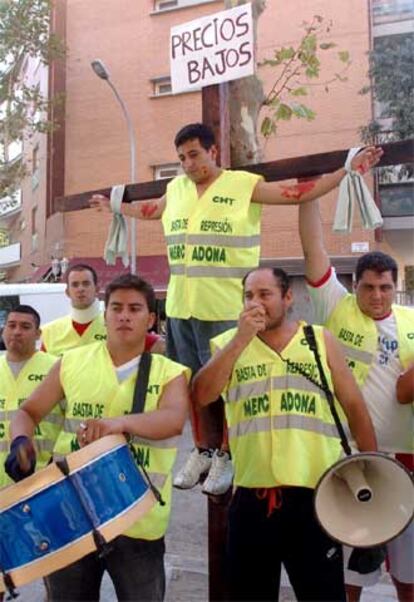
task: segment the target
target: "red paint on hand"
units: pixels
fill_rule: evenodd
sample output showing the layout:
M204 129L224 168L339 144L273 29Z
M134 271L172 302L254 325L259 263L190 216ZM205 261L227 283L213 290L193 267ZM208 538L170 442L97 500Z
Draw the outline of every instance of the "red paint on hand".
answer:
M311 181L306 182L302 182L295 185L287 186L281 186L281 193L284 198L300 200L303 195L311 191L315 186L317 182Z
M143 203L141 208L141 212L142 216L148 218L152 216L157 210L157 204L153 202L148 202L150 203Z
M366 174L369 170L369 165L368 165L365 163L358 166L357 171L362 175Z

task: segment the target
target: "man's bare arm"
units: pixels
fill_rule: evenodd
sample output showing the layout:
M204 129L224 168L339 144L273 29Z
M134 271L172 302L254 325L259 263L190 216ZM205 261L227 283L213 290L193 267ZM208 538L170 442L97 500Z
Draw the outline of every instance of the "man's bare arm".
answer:
M166 439L181 434L187 416L189 405L189 394L187 382L185 375L180 375L168 383L163 391L156 410L139 414L130 414L112 418L95 419L85 420L85 428L81 428L78 433L79 443L83 446L109 434L127 434L139 436L145 439L158 440Z
M335 339L332 334L325 330L324 334L329 365L333 381L335 395L340 403L347 417L351 432L355 440L360 451L377 451L377 446L374 428L363 397L347 364L339 343Z
M132 217L138 219L151 220L160 219L164 211L166 204L166 196L164 195L161 197L154 200L126 203L121 203L121 214L125 216ZM110 205L110 200L106 197L102 195L93 195L89 200L90 206L101 212L112 213Z
M50 371L41 383L33 392L22 405L11 422L10 427L10 434L11 440L21 435L33 438L35 427L46 415L50 413L53 409L64 397L64 393L60 381L60 371L61 361L59 360L53 366Z
M268 183L264 182L258 182L252 194L252 201L263 204L276 205L294 205L308 202L321 197L337 187L346 174L345 168L341 168L336 171L326 175L319 179L295 184L289 184L277 182ZM360 173L365 173L372 167L378 163L383 153L382 149L371 146L366 148L353 158L351 164L353 170L360 171Z
M323 231L318 200L312 202L299 205L299 232L305 260L305 276L309 282L314 283L320 281L327 272L331 264L328 254L325 248L323 236Z

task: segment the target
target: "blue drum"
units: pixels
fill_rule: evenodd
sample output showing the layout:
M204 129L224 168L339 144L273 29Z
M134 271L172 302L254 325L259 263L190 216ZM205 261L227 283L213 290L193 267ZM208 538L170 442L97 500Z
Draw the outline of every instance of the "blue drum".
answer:
M155 503L155 498L147 482L136 465L123 436L111 434L67 456L65 464L66 471L62 472L56 464L52 464L20 482L0 491L0 592L5 591L6 585L4 575L8 575L16 587L49 574L74 562L96 549L99 542L107 542L122 533L149 511Z

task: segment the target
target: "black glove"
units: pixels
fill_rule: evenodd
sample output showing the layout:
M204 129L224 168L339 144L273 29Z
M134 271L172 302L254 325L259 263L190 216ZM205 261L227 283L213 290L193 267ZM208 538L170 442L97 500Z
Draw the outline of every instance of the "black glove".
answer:
M36 462L36 453L31 439L26 436L18 436L12 441L9 453L4 464L6 473L8 474L11 479L17 482L33 474L35 470Z
M353 549L348 562L348 569L363 574L367 574L372 572L379 568L386 558L387 550L385 545L368 548L355 548Z

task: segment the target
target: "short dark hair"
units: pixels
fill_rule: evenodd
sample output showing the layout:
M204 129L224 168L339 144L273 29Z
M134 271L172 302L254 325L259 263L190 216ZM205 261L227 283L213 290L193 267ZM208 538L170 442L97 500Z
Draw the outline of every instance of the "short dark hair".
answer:
M380 274L384 272L391 271L393 281L396 285L398 276L398 266L395 260L391 256L379 251L374 251L362 255L358 260L355 273L357 284L366 270L370 270Z
M40 321L41 321L39 313L32 307L28 305L21 304L9 310L7 314L6 321L11 313L18 313L30 315L34 318L35 325L37 330L40 326Z
M88 271L92 274L93 280L95 287L98 283L98 279L97 274L94 268L93 268L89 265L85 263L79 263L70 266L65 275L65 279L67 284L68 282L69 276L71 272L78 271Z
M145 297L149 312L156 312L156 299L154 290L151 284L145 280L135 275L129 274L125 274L116 278L108 284L105 290L105 308L107 308L109 303L110 297L116 290L134 290L140 293Z
M258 271L262 271L266 270L270 271L273 275L277 285L281 289L282 297L283 299L290 288L290 279L288 275L282 268L272 267L259 267L251 270L245 275L242 281L243 288L244 288L246 279L249 275Z
M176 149L177 148L190 140L198 139L201 145L205 150L209 150L215 143L215 138L213 130L207 125L200 123L193 123L185 126L179 130L174 141Z

